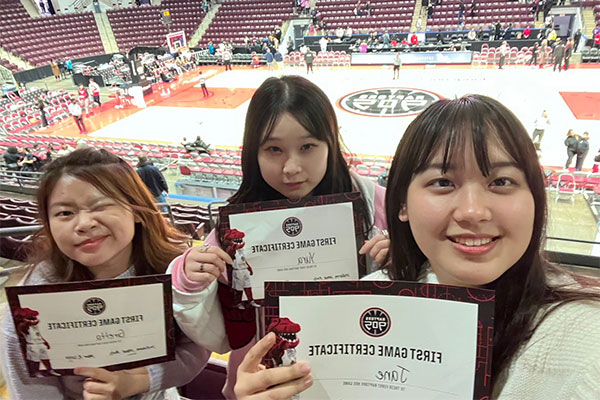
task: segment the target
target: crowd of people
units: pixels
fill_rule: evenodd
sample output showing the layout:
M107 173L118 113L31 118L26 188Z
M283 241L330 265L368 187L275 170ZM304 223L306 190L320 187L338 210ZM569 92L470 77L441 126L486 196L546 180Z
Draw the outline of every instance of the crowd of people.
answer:
M491 374L493 398L546 398L558 393L561 398L598 398L600 394L600 350L593 338L600 336L600 286L597 280L561 269L547 261L543 253L547 212L545 183L533 142L517 117L501 103L483 95L471 95L434 103L412 121L399 142L385 189L351 171L344 157L335 110L326 94L310 80L296 76L270 77L257 89L248 106L244 132L242 162L243 179L239 190L228 200L231 205L281 199L300 200L309 196L360 191L364 204L364 227L370 233L358 253L367 255L370 270L363 280L396 280L495 289L495 307ZM145 168L154 171L141 157L137 172L126 161L103 149L83 148L50 162L36 194L42 228L34 241L30 269L22 284L35 285L171 273L173 285L174 317L183 333L178 335L174 361L121 371L79 366L74 369L75 376L62 376L52 370L42 377L29 377L13 319L5 317L2 328L2 363L11 398L77 398L120 399L132 396L145 400L177 396L174 387L185 385L201 371L213 350L220 353L230 350L217 288L227 282L226 265L235 261L225 250L217 231L211 232L203 245L189 248L186 239L161 216L155 202L162 183L155 179L157 191L149 191L140 176ZM272 332L259 341L253 340L230 352L224 397L243 399L256 395L272 399L289 398L314 384L310 365L303 360L288 366L266 369L260 361L276 340ZM102 236L100 244L82 249L78 244Z

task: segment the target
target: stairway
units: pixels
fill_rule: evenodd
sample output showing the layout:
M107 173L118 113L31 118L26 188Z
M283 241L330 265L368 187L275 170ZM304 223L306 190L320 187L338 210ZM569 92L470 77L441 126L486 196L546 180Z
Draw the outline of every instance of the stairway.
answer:
M106 12L100 13L94 13L94 16L102 42L106 54L116 53L120 51L119 50L113 31L107 16Z
M593 9L593 7L584 7L586 8L582 8L583 26L584 26L583 30L583 34L589 38L593 38L592 37L593 30L596 24Z
M36 67L24 60L5 50L4 48L0 47L0 58L6 59L13 64L25 70L36 68Z
M211 8L206 15L202 21L202 22L196 31L192 36L192 37L188 42L188 47L196 47L200 42L203 36L208 29L212 21L216 15L218 11L222 4L214 2Z

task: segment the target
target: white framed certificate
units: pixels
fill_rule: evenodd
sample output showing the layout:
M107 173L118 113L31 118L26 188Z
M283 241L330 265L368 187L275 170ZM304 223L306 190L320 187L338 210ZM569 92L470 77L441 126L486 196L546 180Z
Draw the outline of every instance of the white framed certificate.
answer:
M410 282L349 281L345 282L267 282L265 289L265 327L281 336L263 362L271 366L288 365L298 360L310 363L314 383L311 388L300 394L300 399L481 399L489 396L491 383L491 362L493 330L494 291Z
M174 326L172 308L171 275L154 275L149 276L97 281L88 281L43 285L10 287L6 289L10 310L30 376L70 375L76 367L100 367L112 370L126 369L173 360L175 356Z

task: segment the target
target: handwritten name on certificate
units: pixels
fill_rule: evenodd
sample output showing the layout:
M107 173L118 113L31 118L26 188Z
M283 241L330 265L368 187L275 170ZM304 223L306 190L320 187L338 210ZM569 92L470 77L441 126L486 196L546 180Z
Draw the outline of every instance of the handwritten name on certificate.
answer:
M31 376L55 376L72 374L74 368L85 366L106 368L112 370L127 369L174 359L174 330L172 314L171 275L155 275L142 277L33 286L10 287L6 289L10 309L29 372Z
M245 268L244 257L254 272L250 278L254 297L261 300L264 296L264 281L269 280L273 281L300 280L323 280L358 279L357 246L352 202L342 203L229 215L230 228L244 233L243 241L245 245L235 253L234 272L239 268Z
M289 364L294 361L308 361L315 384L300 395L300 399L482 399L489 395L490 383L493 303L493 291L459 288L449 286L401 282L322 282L318 287L309 281L299 290L299 281L294 288L285 282L269 283L265 301L267 310L266 323L270 330L283 333L280 346L271 350L266 361L276 366ZM269 307L278 308L279 316L270 315ZM284 294L275 299L271 297L271 292Z

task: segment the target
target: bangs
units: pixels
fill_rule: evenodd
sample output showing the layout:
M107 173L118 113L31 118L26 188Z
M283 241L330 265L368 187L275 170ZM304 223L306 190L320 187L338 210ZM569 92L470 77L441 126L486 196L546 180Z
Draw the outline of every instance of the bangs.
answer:
M496 146L507 154L516 165L525 172L529 167L527 161L535 151L531 142L528 148L521 143L523 135L527 136L525 129L518 119L512 114L500 113L501 109L482 102L477 98L468 96L457 100L443 100L431 106L422 114L423 118L418 118L423 126L416 127L421 133L420 137L415 137L416 142L412 148L421 150L414 153L414 168L413 175L419 174L428 168L434 158L441 156L442 173L446 173L457 160L463 157L465 149L472 149L480 171L486 178L490 174L492 162L490 158L490 146Z

